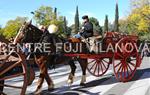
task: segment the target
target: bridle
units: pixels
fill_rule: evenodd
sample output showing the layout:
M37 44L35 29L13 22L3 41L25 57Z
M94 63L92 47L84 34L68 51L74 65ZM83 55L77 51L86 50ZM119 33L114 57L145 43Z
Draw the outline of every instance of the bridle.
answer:
M16 37L15 38L13 44L16 44L20 42L23 37L25 33L24 28L25 30L25 25L23 24L19 30Z

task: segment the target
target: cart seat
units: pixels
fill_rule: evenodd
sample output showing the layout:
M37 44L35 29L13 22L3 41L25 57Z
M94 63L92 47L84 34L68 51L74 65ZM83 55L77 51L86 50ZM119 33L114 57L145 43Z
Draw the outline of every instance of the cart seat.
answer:
M82 41L78 38L69 38L69 41L75 43L80 43Z
M82 42L86 43L88 47L89 51L93 53L93 52L96 53L97 51L98 46L97 48L96 43L97 42L102 40L100 39L104 38L100 35L94 35L93 37L85 38L87 39L82 39Z

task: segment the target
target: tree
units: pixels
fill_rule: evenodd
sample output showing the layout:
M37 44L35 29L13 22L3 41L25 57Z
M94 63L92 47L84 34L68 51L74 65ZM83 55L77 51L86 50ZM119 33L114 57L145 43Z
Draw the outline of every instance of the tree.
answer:
M2 35L3 31L1 25L0 28L0 35Z
M146 5L146 6L149 5L150 5L150 1L148 0L130 0L130 4L131 10L133 10L137 8L140 8Z
M100 35L98 34L102 35L102 29L100 25L99 26L99 21L95 18L94 17L90 17L89 20L93 25L93 30L95 35Z
M137 8L133 9L131 13L128 18L128 20L135 30L141 32L149 32L150 24L150 5L145 4L145 6L143 5L142 4L140 8L139 5ZM141 1L145 2L143 0Z
M35 10L34 14L35 12L34 17L34 18L37 24L42 25L44 25L48 27L50 24L54 24L58 26L59 29L57 30L59 31L58 34L59 35L64 35L63 24L64 26L63 17L64 16L58 16L57 13L57 9L56 7L53 12L53 9L49 6L42 6L36 10Z
M79 32L80 23L79 22L79 18L78 5L76 8L75 21L75 31L73 33L75 34Z
M74 34L75 30L75 24L71 24L73 25L69 26L69 29L71 29L71 36L76 35Z
M26 17L18 17L14 20L9 20L3 30L3 35L8 39L12 37L15 37L22 24L29 18Z
M54 11L54 19L57 19L57 8L55 8Z
M43 25L49 25L50 21L54 18L54 14L51 7L47 6L41 6L41 7L37 9L34 13L34 18L37 23Z
M119 25L120 32L127 34L130 34L128 30L131 30L129 29L130 27L127 20L125 19L120 19L119 21L120 27Z
M118 4L118 2L116 5L115 16L114 29L115 32L119 32L119 22L118 24L119 17Z
M149 36L150 32L149 34L150 28L150 1L148 0L132 0L131 3L131 11L130 13L126 18L119 21L120 23L120 29L127 32L127 33L131 34L135 33L133 34L140 35L138 36L142 39L140 40L145 40L146 38L150 40L149 38L150 38Z
M108 32L109 31L108 22L108 16L106 14L105 19L104 28L104 32Z
M64 32L68 33L67 32L67 24L66 17L64 17Z
M67 21L65 16L64 19L64 31L67 37L69 37L71 34L71 32L67 26Z

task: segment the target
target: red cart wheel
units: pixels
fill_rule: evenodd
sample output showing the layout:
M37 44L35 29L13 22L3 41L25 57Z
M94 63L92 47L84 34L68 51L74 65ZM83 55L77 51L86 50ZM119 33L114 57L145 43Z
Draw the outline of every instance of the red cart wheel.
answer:
M88 68L87 68L89 72L90 73L95 76L97 77L101 76L106 73L107 69L108 71L109 66L112 62L111 63L111 58L102 58L98 59L88 59Z
M8 84L3 84L5 83L0 84L1 87L10 87L14 88L21 89L20 95L25 95L26 89L29 83L29 79L27 73L27 64L24 62L25 58L24 60L24 55L21 54L23 53L12 52L14 53L10 53L12 54L6 57L8 58L4 57L5 60L5 58L7 59L4 63L0 64L0 69L1 67L0 71L0 75L4 75L9 71L16 67L17 69L18 67L19 66L21 70L16 72L13 74L7 75L3 77L0 77L0 81L5 81L5 80L17 77L19 77L23 79L22 86L18 85Z
M131 43L129 44L134 46L125 46L127 47L123 46L121 48L121 50L118 50L117 48L117 52L114 53L114 58L113 63L114 73L116 77L119 81L126 82L132 79L134 75L137 68L137 66L141 61L138 60L141 59L139 54L137 50L136 51L135 42L137 41L133 40L129 39L131 38L124 38L118 42L118 46L121 46L121 44L125 44L124 45L127 43ZM131 48L133 48L131 52L126 51L128 50L131 50ZM122 49L122 53L121 51Z

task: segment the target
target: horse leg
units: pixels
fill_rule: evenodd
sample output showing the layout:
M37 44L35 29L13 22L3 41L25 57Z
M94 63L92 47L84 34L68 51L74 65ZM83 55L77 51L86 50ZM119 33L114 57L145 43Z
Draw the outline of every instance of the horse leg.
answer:
M3 80L1 80L0 82L1 86L0 84L0 95L1 95L1 93L3 93L4 86L3 86L5 81ZM1 75L0 78L2 78L6 75ZM2 95L3 95L4 94L2 94Z
M4 86L0 86L0 95L2 94L3 95L2 93L3 93ZM4 84L4 80L2 80L1 82L0 80L0 84L4 85L2 84Z
M45 79L48 85L48 90L53 90L54 88L54 84L51 78L49 77L47 67L44 73Z
M80 84L82 86L84 86L86 81L86 72L87 64L87 60L85 59L79 59L79 61L82 71L82 76Z
M38 85L34 93L35 94L39 94L41 91L42 85L44 81L44 76L40 71L40 75L38 81Z
M41 91L42 85L44 81L44 75L42 74L40 74L38 81L38 85L34 93L35 95L40 93Z
M37 88L35 92L37 92L34 94L39 94L41 91L42 85L44 81L44 79L45 79L48 85L48 90L53 90L54 86L53 82L52 81L47 72L45 74L44 71L43 73L44 69L41 74L40 75L38 82L39 83Z
M74 62L74 60L70 60L68 64L69 64L71 69L71 73L69 74L67 83L70 84L72 84L74 79L75 72L76 68L76 66Z
M40 69L40 77L39 77L37 89L36 88L35 94L39 94L41 91L42 85L44 81L44 77L45 78L49 88L51 87L51 89L53 84L51 78L49 77L47 68L45 62L46 61L44 56L43 56L38 59L36 59L36 63L37 63Z

